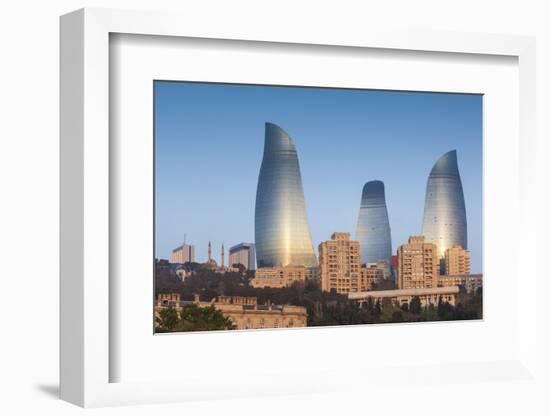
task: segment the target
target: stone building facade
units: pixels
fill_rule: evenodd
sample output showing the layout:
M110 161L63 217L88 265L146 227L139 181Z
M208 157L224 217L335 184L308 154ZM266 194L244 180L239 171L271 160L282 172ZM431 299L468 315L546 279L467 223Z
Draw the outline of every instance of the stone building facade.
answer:
M406 289L387 290L377 291L369 291L353 293L348 293L348 299L357 301L361 304L365 302L370 298L375 302L388 298L395 304L400 306L406 303L409 304L414 297L418 297L423 307L427 306L431 304L436 306L441 298L442 302L447 302L453 306L456 304L456 300L459 290L458 286L445 287Z
M236 325L236 329L288 328L297 327L307 327L307 315L306 308L292 305L276 305L269 302L264 305L258 305L256 297L226 296L219 296L209 301L201 301L198 295L195 296L193 301L182 301L178 293L169 293L165 294L158 294L154 312L158 315L162 308L173 307L179 313L185 305L191 304L195 304L201 307L213 306Z
M258 268L255 273L255 277L250 281L253 288L264 288L268 287L273 288L283 288L291 285L295 282L305 282L307 275L307 271L306 267L302 266L286 265L288 266L276 267L266 267Z
M460 246L454 246L449 248L445 252L445 261L444 265L445 271L444 275L466 275L470 274L470 252L466 250Z
M477 289L482 287L483 283L483 278L482 274L461 274L459 275L445 275L439 276L438 283L438 287L461 286L465 288L466 292L471 293L477 291Z

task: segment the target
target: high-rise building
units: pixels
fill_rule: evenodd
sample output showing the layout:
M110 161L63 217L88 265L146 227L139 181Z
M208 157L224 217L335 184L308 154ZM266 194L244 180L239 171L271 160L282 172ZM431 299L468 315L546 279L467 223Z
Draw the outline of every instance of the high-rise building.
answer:
M233 265L240 264L244 266L248 270L254 270L256 261L255 251L255 247L253 243L246 243L244 242L231 247L230 246L229 253L229 266L232 267Z
M184 244L172 250L170 257L170 263L178 263L195 262L195 247L192 245Z
M359 291L361 290L361 263L359 249L359 242L350 240L350 233L344 232L336 232L332 234L331 240L322 242L319 246L319 257L321 280L321 287L323 291L327 291L336 290L337 293L345 293Z
M288 134L275 124L265 123L265 140L263 157L258 180L255 211L255 239L257 262L257 267L272 267L290 265L301 265L307 267L313 267L317 265L309 225L307 219L305 202L298 158L295 146Z
M397 284L399 289L432 288L438 287L439 265L438 252L437 245L426 241L425 236L411 236L408 243L400 246L397 251L398 261L398 280Z
M387 209L385 199L385 187L382 181L376 180L367 182L363 188L360 208L358 218L356 233L356 239L359 241L361 249L361 259L364 264L382 261L386 262L389 268L391 261L392 250L391 245L391 234Z
M455 246L448 248L445 252L445 275L466 275L470 274L470 252L466 250L459 246Z
M432 168L427 182L422 233L428 241L437 244L441 272L444 271L443 259L448 248L454 246L460 246L467 250L467 222L463 190L458 167L456 149L443 154Z

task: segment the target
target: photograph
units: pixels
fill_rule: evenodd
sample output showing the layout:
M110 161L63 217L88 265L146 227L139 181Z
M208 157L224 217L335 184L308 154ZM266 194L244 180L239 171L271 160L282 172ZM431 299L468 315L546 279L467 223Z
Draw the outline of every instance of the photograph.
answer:
M272 329L374 324L394 324L483 319L483 188L483 94L196 82L154 80L154 244L154 333Z

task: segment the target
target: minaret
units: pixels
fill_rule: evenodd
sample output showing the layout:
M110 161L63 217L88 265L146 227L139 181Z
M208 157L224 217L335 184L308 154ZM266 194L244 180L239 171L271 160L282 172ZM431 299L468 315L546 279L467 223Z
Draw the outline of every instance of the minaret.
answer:
M221 251L221 267L223 270L224 266L224 246L222 242Z
M209 240L208 247L208 262L212 261L211 260L211 243Z

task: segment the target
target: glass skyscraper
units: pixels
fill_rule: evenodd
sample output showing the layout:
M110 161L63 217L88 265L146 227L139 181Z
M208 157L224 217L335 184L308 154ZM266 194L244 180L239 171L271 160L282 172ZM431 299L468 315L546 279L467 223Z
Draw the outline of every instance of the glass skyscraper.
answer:
M289 264L311 267L317 266L310 230L307 218L303 189L298 158L295 146L288 134L277 125L270 123L265 123L265 140L263 158L260 170L257 189L255 212L255 236L256 254L258 267L268 267L285 266Z
M389 268L391 261L392 252L391 243L391 234L389 221L385 198L385 187L382 181L375 180L367 182L363 188L360 208L358 218L356 233L356 238L360 244L360 249L361 263L373 263L381 261L386 262Z
M433 167L428 178L426 190L425 203L422 233L429 241L437 244L439 257L444 258L446 249L458 245L467 250L467 223L464 197L462 185L458 167L456 150L452 150L441 156Z

